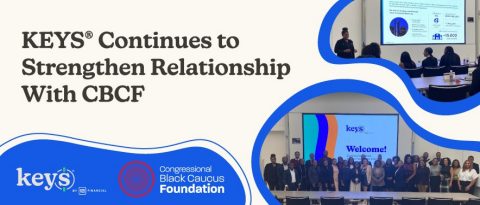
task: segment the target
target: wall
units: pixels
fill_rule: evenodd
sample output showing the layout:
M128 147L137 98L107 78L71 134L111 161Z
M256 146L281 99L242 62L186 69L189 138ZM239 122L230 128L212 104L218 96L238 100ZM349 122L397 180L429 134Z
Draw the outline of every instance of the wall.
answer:
M373 42L377 42L380 43L380 37L381 33L380 28L380 0L354 0L351 4L347 6L337 18L332 29L331 40L334 43L340 36L337 31L341 31L341 27L349 27L351 39L355 42L355 46L360 53L361 47L364 39L366 44ZM416 62L423 60L423 49L428 46L434 48L434 56L440 58L446 45L386 45L382 47L382 57L397 63L399 62L401 52L408 51L411 55L413 60ZM480 24L466 22L466 44L458 45L452 45L456 51L463 59L468 57L472 62L478 54L477 52L480 48L480 45L477 45L476 40L476 32L478 29ZM466 13L467 17L476 17L477 15L478 1L466 0ZM365 6L362 6L362 2L364 2ZM362 19L365 19L364 24ZM365 31L362 30L364 27Z
M291 144L291 138L302 138L302 113L338 113L353 114L357 113L374 114L398 114L398 112L382 101L372 97L360 94L346 93L337 93L318 97L302 104L290 112L287 117L281 120L278 124L268 136L262 148L261 161L262 172L265 164L269 162L269 158L271 153L277 154L277 161L281 162L281 156L288 152L293 157L295 151L300 151L303 157L303 144ZM415 134L400 117L399 126L398 152L399 156L403 156L409 153L420 155L426 151L430 153L430 156L434 156L437 151L442 152L443 156L461 160L466 160L469 155L474 155L477 162L480 161L480 152L462 151L449 149L437 146L424 140Z

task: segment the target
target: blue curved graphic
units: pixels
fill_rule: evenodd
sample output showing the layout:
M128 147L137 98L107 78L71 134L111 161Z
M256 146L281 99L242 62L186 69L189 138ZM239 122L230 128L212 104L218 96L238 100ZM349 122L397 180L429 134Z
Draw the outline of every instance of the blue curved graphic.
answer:
M315 156L318 156L318 158L324 158L323 153L326 147L328 135L328 123L327 119L325 115L316 115L318 124L318 137L317 135L318 140L316 146L315 152Z
M336 80L332 81L327 81L313 85L297 93L281 105L267 120L260 131L255 142L252 154L252 169L257 186L264 197L270 204L279 204L264 184L259 167L260 161L260 155L261 149L266 138L273 126L284 116L296 107L307 101L319 96L336 93L347 92L370 95L384 101L397 110L409 127L416 133L424 139L434 144L447 148L463 150L480 151L480 142L476 141L460 141L448 139L442 137L434 134L424 129L412 120L395 97L384 89L376 85L362 81L352 80ZM467 136L471 138L473 136Z
M334 64L345 64L364 63L368 63L382 66L390 70L400 77L406 86L410 94L417 104L418 106L427 111L439 115L452 115L465 112L474 108L480 104L480 95L476 95L460 101L445 103L433 101L425 97L418 92L409 76L399 66L392 62L384 59L365 58L357 59L344 59L337 57L331 49L330 38L334 21L340 13L352 0L339 0L327 13L322 23L318 37L318 48L321 55L327 62Z
M216 143L209 140L197 139L157 148L133 148L93 142L60 135L45 133L32 133L17 137L0 145L2 147L17 139L32 135L49 135L59 139L50 140L42 139L28 141L14 146L0 155L0 188L3 201L13 202L17 204L34 204L40 202L54 204L108 204L114 201L121 204L191 204L195 203L206 204L251 204L251 192L245 173L236 160L228 151ZM193 146L161 153L143 154L137 154L114 151L60 141L64 138L102 145L138 150L150 150L154 151L183 144L201 141L210 143L222 149L230 155L241 170L243 176L236 173L232 166L221 156L210 149L198 146ZM200 171L169 169L169 167L203 167ZM187 187L183 191L196 193L176 193L168 192L176 187ZM240 177L244 178L248 187L244 187ZM246 201L246 195L250 197Z

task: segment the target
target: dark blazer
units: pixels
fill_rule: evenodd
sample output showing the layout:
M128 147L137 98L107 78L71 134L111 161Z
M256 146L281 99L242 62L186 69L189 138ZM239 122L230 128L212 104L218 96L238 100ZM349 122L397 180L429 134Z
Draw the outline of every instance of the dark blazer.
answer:
M322 166L324 165L320 166L320 182L323 183L333 183L333 167L329 165L327 166Z
M274 167L274 163L270 163L266 165L264 169L264 180L268 182L270 184L280 185L278 184L281 183L283 179L281 178L282 176L283 168L281 164L276 163Z
M425 58L422 62L422 66L423 68L428 67L436 67L438 66L438 62L437 58L436 58L432 56Z
M455 53L449 53L444 55L443 55L440 61L440 66L447 66L445 67L457 66L461 65L461 61L459 55Z
M339 57L344 58L351 59L355 58L355 52L354 54L355 47L354 49L353 41L349 39L346 41L343 39L341 39L337 41L335 45L334 51L337 55ZM345 54L344 50L349 49L352 51L348 53L346 53Z
M406 170L402 167L395 172L394 179L395 180L394 185L396 187L406 187L407 185L406 179L409 177L407 174Z
M294 168L295 176L295 183L292 183L292 176L290 172L290 169L286 170L285 169L283 176L283 184L286 186L288 186L288 189L291 191L296 191L298 187L298 186L301 182L301 177L297 170L295 169Z
M471 86L470 95L472 96L479 92L480 92L480 69L478 68L474 70L472 74L472 82Z
M474 171L475 169L478 175L479 173L479 164L475 163L473 163L473 166L472 164Z

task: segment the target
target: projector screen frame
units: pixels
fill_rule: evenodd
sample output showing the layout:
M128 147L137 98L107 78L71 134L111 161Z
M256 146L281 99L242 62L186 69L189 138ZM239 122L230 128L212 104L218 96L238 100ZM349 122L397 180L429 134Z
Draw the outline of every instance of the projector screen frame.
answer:
M394 44L385 44L384 41L384 30L383 28L384 20L383 5L385 0L380 0L380 45L383 46L390 46L409 45L458 45L466 45L467 43L467 16L467 9L466 11L467 4L467 0L463 0L464 4L464 14L463 21L464 27L463 25L464 31L464 39L463 43L422 43Z
M310 157L305 152L305 138L304 140L305 135L304 124L304 116L307 115L315 115L319 114L328 115L343 115L362 116L396 116L397 121L396 130L397 131L396 138L396 145L397 143L396 151L395 155L398 156L399 144L399 134L400 118L399 114L389 113L325 113L317 112L315 113L302 113L302 147L303 159L306 159L306 157ZM336 157L335 155L334 158Z

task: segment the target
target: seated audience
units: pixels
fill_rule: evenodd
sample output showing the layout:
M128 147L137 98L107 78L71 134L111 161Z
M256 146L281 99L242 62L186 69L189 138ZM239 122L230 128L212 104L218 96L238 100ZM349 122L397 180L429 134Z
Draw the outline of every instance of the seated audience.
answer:
M417 67L415 63L411 58L410 54L407 52L403 52L401 55L399 66L402 68L407 69L413 69Z
M450 67L453 66L457 66L461 65L461 61L459 55L455 53L453 47L449 46L448 45L445 49L444 54L441 58L440 62L440 66Z
M479 70L480 65L480 63L474 71L473 70L472 76L472 80L470 88L470 96L472 96L480 92L480 68Z
M436 67L438 66L438 62L437 58L436 58L432 55L433 53L433 49L430 47L426 47L424 51L424 56L426 57L422 62L422 66L423 68L430 67Z
M377 43L371 43L363 48L362 51L361 56L357 57L360 58L380 58L381 56L381 52L380 45Z

